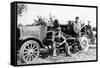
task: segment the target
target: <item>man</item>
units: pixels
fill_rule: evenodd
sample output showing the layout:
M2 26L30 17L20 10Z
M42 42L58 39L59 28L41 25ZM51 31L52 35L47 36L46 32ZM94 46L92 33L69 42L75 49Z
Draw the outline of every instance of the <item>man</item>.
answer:
M75 23L73 23L74 30L76 34L80 35L81 28L81 24L79 20L79 17L76 17L75 19Z
M92 28L90 24L92 22L88 21L87 32L88 37L90 40L90 42L95 43L95 38L94 40L95 37L93 33Z
M57 50L60 46L64 46L65 50L66 56L69 56L69 51L68 46L69 48L67 41L66 43L66 39L61 32L61 28L59 27L57 28L56 28L53 34L53 37L52 41L54 41L53 45L54 51L53 52L53 56L57 56Z
M81 20L80 22L79 17L76 17L75 19L75 23L74 21L73 26L75 34L74 34L77 40L78 39L81 43L81 37L80 39L81 35L81 28L82 30L81 24ZM82 51L82 46L80 44L79 46Z

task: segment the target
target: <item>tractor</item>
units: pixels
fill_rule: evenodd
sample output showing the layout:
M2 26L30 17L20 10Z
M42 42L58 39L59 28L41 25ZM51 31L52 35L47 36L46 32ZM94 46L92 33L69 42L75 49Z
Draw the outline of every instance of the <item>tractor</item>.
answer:
M73 26L73 24L70 24L74 21L68 21L69 24L63 25L59 24L55 24L55 26L53 26L49 25L49 26L41 19L38 24L37 24L33 26L23 26L17 27L17 49L21 59L22 59L22 61L28 64L32 64L33 63L40 57L44 55L57 56L64 51L66 53L69 53L69 55L73 55L77 53L82 50L87 50L88 48L88 40L86 35L85 34L81 34L79 37L78 35L74 33ZM66 45L68 46L66 50L66 48L65 44ZM57 20L54 21L57 22ZM62 39L61 37L62 35ZM57 28L58 27L60 28ZM67 49L67 52L66 51Z

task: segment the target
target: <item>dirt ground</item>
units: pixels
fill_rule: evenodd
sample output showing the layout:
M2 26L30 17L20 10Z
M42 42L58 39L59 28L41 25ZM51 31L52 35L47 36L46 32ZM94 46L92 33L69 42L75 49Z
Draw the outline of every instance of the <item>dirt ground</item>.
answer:
M69 57L70 56L66 57L65 58L64 54L60 54L59 56L55 57L53 57L49 56L43 59L44 58L38 58L38 60L32 64L36 64L39 63L37 64L42 63L52 63L61 62L65 62L78 61L83 61L92 60L96 60L96 47L89 47L88 51L86 52L83 51L78 53L74 55ZM21 65L25 64L21 62L20 61L19 59L17 63L19 64L17 65L19 65L23 64Z

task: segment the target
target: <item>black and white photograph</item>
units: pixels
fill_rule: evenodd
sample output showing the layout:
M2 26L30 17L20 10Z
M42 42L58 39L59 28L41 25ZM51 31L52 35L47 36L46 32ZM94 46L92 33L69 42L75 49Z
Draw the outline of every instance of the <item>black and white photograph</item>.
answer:
M18 2L16 5L16 18L17 16L16 23L16 41L17 39L16 46L16 61L17 65L38 64L45 64L64 63L77 62L92 61L96 61L97 59L97 26L96 8L95 6L91 7L93 6L84 6L64 5L54 4L28 3L23 3Z

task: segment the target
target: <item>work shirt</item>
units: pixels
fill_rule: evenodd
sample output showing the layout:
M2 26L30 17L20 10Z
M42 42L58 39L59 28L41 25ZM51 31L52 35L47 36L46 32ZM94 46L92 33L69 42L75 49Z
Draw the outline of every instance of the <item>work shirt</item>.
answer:
M74 30L75 32L79 34L79 33L81 30L81 23L79 21L78 23L74 22L73 24Z

